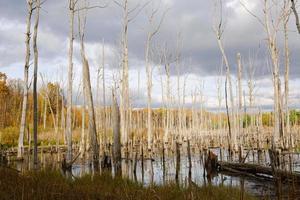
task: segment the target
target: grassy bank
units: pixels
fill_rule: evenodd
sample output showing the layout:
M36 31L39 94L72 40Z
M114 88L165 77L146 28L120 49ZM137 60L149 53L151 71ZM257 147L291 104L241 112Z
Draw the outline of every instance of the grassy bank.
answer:
M86 176L73 180L68 180L58 172L51 171L29 172L23 175L18 174L15 170L0 168L0 199L45 199L43 200L51 199L76 199L126 199L144 199L142 200L153 199L169 200L178 199L205 199L210 200L237 199L241 199L241 193L238 189L229 187L213 187L215 186L199 187L193 186L183 189L175 184L171 184L164 186L158 186L142 187L142 185L125 179L111 177L109 174L96 175L92 178L91 176ZM246 194L245 193L244 199L255 199Z

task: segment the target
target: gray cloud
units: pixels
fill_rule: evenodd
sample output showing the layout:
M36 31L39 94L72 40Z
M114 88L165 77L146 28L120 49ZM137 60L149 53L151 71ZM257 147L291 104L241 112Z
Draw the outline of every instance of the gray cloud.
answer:
M176 49L176 43L178 32L182 34L182 45L181 52L182 56L180 74L192 74L202 77L216 76L220 74L221 56L213 30L214 18L215 14L212 1L186 0L162 0L158 16L161 16L165 9L170 8L158 34L154 39L154 48L157 54L158 47L167 44L174 56ZM236 76L237 67L236 62L236 55L239 51L242 55L245 79L247 79L247 70L250 58L255 69L254 79L260 79L271 78L271 70L268 52L266 46L266 36L263 29L257 20L240 7L236 0L226 0L224 4L225 28L223 39L224 45L231 67L232 74ZM122 24L122 10L111 1L105 0L109 3L107 8L89 10L87 18L86 35L87 50L90 59L91 71L95 72L100 60L102 38L105 40L106 59L107 67L113 70L119 67L119 47ZM41 15L38 46L39 44L41 68L51 74L51 65L67 66L66 62L69 26L68 21L68 5L67 0L49 0L44 3ZM6 0L0 0L0 70L10 67L21 67L24 57L24 39L26 15L26 1ZM129 53L131 69L144 69L144 50L147 26L146 12L149 7L139 14L134 21L129 24ZM300 37L295 31L294 17L290 16L289 33L291 56L291 79L298 80L300 73L300 58L297 54L300 50ZM281 68L282 73L284 69L283 44L283 36L280 30L278 38ZM262 13L262 7L258 4L259 0L249 2L250 7L259 17ZM75 44L75 59L78 66L76 73L80 73L80 60L78 49ZM106 1L90 0L90 5L99 5ZM142 1L130 0L131 7ZM171 69L172 75L177 74L173 63ZM144 97L136 103L141 104L145 101ZM77 32L77 25L75 25L75 32ZM294 94L295 99L299 94ZM91 76L95 79L95 73ZM158 106L161 102L155 102ZM154 60L155 65L159 64ZM158 0L154 0L157 4Z

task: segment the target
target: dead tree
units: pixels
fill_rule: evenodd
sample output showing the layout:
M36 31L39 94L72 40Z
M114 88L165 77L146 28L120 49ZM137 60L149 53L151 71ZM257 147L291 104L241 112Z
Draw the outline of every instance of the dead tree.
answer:
M168 54L167 49L165 49L164 54L164 61L166 77L166 112L166 124L164 136L164 143L167 144L169 139L170 120L170 110L171 104L170 106L171 100L171 93L170 76L170 64L169 55L166 54Z
M148 17L148 23L149 29L147 33L147 37L145 49L145 61L146 65L147 81L147 128L147 142L148 150L151 150L151 146L153 141L152 124L152 117L151 108L152 98L151 94L152 90L152 72L153 70L151 66L150 59L150 53L151 43L153 39L153 38L158 32L160 28L166 13L164 11L163 15L158 23L159 24L155 24L155 16L157 13L159 9L157 8L152 8L149 16Z
M121 139L122 143L123 144L127 145L128 139L128 123L129 95L129 82L128 73L129 69L128 62L128 31L129 17L128 0L123 0L122 4L116 1L114 2L123 9L123 20L122 35L122 39L121 43L122 47L122 79L121 90L120 107L121 127L122 141Z
M33 127L34 147L34 165L36 166L38 163L38 157L37 142L38 122L38 102L37 87L37 83L38 63L38 57L37 38L38 32L39 18L40 4L40 0L36 0L36 4L37 12L36 10L34 29L33 40L34 60L34 66L33 85L33 115L34 113L33 120Z
M180 49L182 45L181 43L182 43L181 33L179 32L177 36L176 54L176 61L175 66L176 64L177 78L177 100L178 118L178 122L177 129L178 133L177 135L179 138L179 142L181 142L182 138L182 112L181 105L180 82L180 70L181 54Z
M89 124L89 134L90 140L92 143L92 155L95 169L96 168L98 168L99 162L99 147L96 128L95 117L94 105L91 86L90 75L89 65L88 61L86 57L84 41L84 33L86 21L86 16L84 16L83 23L82 25L80 14L78 14L78 22L79 26L78 31L79 29L80 44L81 50L80 48L82 63L82 70L83 82L85 90L84 94L86 95L86 99L88 107L88 111L89 121L88 126Z
M68 60L68 72L67 93L67 104L66 125L66 131L65 133L67 141L67 155L66 159L69 164L72 160L72 96L73 76L73 51L74 31L74 22L75 6L77 2L77 0L69 0L69 39Z
M238 72L238 98L239 96L238 105L238 122L239 140L239 146L241 147L243 143L243 136L242 131L243 127L242 112L242 79L242 66L241 57L240 53L237 54Z
M27 3L27 11L28 11L26 23L25 46L26 44L25 57L24 76L23 95L22 110L20 126L19 140L18 143L18 151L17 156L20 160L23 156L24 135L25 133L26 122L28 95L28 76L29 70L30 52L30 48L31 28L31 20L34 8L33 5L33 0L28 0Z
M290 128L290 124L289 107L289 86L290 58L289 44L288 37L288 24L291 12L291 9L289 8L290 4L289 5L289 0L284 0L284 5L283 9L284 13L283 25L284 29L284 50L285 68L284 87L284 93L285 101L284 99L285 119L285 124L286 122L285 131L286 135L290 136L289 137L289 146L292 147L293 147L293 140ZM300 32L300 27L299 30Z
M119 1L115 0L114 3L121 8L123 12L122 35L121 43L122 53L122 77L120 101L121 130L122 138L121 142L127 147L128 143L129 129L129 116L130 110L129 111L130 104L129 99L129 75L128 52L128 26L131 21L136 17L147 4L145 4L142 6L138 3L136 6L131 9L129 8L129 4L128 0L121 0L121 4Z
M226 114L227 113L228 133L229 136L228 143L230 151L233 145L233 149L237 149L236 132L233 128L232 130L231 118L233 117L234 113L234 101L232 88L232 84L230 71L230 67L227 56L224 49L222 41L222 36L224 31L222 15L222 0L219 1L220 15L220 19L218 23L218 24L213 27L215 32L219 48L221 52L226 69L225 90ZM231 104L231 114L229 113L228 98L228 86L229 88L229 96ZM215 6L217 9L217 4ZM233 127L235 127L234 124Z
M85 100L86 96L85 91L86 91L85 86L85 84L81 84L83 85L82 90L83 101L82 110L82 117L81 121L82 120L80 142L80 146L79 150L80 154L80 157L83 158L86 150L86 139L85 124L85 120L86 104L86 98Z
M271 59L272 63L272 73L274 93L274 131L272 139L272 145L275 146L279 144L282 145L282 140L284 136L282 127L283 127L282 123L283 123L281 112L281 102L280 83L279 64L280 66L279 57L279 49L278 45L277 38L279 27L284 19L285 11L280 11L277 16L273 16L272 9L278 6L278 2L274 2L269 0L263 0L263 11L264 15L263 19L260 18L255 14L248 9L245 4L241 2L241 4L245 9L248 12L254 17L255 17L265 30L267 38L267 45Z
M268 46L272 62L273 68L273 73L274 95L274 134L272 143L275 145L282 142L283 134L281 127L282 119L280 113L280 99L281 94L279 93L280 91L280 85L279 64L279 52L277 42L277 36L278 28L280 24L281 20L281 17L277 17L279 18L274 22L274 19L270 19L271 12L270 9L270 5L268 0L264 0L264 25L267 35Z
M114 160L115 172L117 175L121 175L121 151L120 132L120 114L119 107L117 102L115 93L114 88L112 91L112 98L113 102L112 107L112 113L113 131L113 142L114 140L113 147L113 152Z
M106 147L107 143L107 135L106 131L107 133L106 126L106 114L107 116L106 109L106 97L105 80L105 52L104 45L104 41L103 39L102 54L102 91L103 105L102 105L104 110L103 111L103 118L102 116L103 124L103 129L104 145L104 149ZM105 149L104 150L104 154L105 153Z

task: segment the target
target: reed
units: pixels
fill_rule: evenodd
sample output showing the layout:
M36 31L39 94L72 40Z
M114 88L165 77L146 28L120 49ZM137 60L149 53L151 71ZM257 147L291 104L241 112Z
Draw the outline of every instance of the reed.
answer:
M216 186L205 186L199 187L193 184L187 187L182 187L174 183L170 183L164 186L152 185L145 188L142 184L118 177L113 177L108 173L97 174L93 176L87 175L80 178L75 178L69 179L65 177L58 171L45 170L39 171L32 171L21 174L14 170L5 168L0 168L0 197L5 200L8 199L63 199L65 200L70 199L122 199L160 199L165 200L172 199L205 199L209 200L228 199L239 199L243 195L245 200L256 199L247 194L242 195L240 190L232 187Z

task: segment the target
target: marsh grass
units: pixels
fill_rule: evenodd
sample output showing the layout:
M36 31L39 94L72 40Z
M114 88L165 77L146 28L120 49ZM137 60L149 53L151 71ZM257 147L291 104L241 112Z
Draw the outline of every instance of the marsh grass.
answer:
M88 175L79 178L67 179L58 171L45 170L36 172L30 172L20 175L18 172L11 169L0 168L0 199L6 200L19 199L42 199L46 200L51 199L62 199L64 200L73 199L77 200L88 199L92 200L97 199L122 199L126 200L141 199L145 200L156 199L166 200L187 199L221 200L228 199L241 199L241 193L237 188L209 186L203 187L191 186L187 188L183 188L175 184L170 184L163 186L154 186L144 187L140 184L129 180L120 178L113 178L110 174L106 173L95 175L94 176ZM249 195L245 194L243 199L255 199Z

